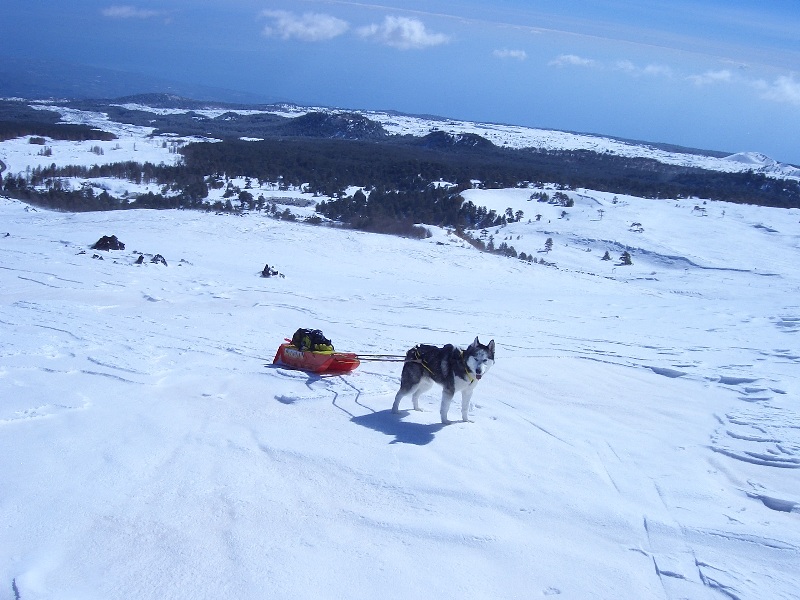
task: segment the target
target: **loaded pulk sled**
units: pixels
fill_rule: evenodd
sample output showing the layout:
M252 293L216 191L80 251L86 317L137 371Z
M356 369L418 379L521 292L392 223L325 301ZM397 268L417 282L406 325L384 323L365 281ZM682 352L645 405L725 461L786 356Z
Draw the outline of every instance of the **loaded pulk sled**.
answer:
M332 343L317 329L302 329L297 330L291 339L287 338L278 348L273 363L296 369L320 374L325 373L344 373L352 371L361 364L356 353L336 352Z
M405 362L406 358L402 355L382 354L357 354L353 352L341 352L335 351L333 344L320 330L299 328L291 338L285 338L285 342L280 345L273 360L273 364L318 374L341 374L350 372L357 368L362 361L372 361Z

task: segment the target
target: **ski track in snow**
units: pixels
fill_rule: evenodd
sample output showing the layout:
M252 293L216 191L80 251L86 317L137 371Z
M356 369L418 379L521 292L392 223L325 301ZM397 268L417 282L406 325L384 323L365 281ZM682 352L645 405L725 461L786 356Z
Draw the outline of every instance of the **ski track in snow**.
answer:
M488 597L796 599L800 558L800 413L797 408L800 316L796 232L799 212L708 203L703 219L692 213L697 200L652 203L583 190L567 224L553 207L529 203L530 190L474 191L476 204L543 213L543 223L515 223L491 233L530 252L554 236L553 268L477 253L442 233L426 243L273 221L257 214L236 218L184 211L69 214L27 210L21 203L0 199L3 226L11 235L0 239L0 463L9 485L0 498L0 598L125 597L215 595L240 598L333 597ZM472 423L438 423L438 388L421 397L422 413L403 404L400 417L390 413L401 365L365 362L350 376L318 377L270 364L277 345L298 327L321 327L340 349L400 355L416 343L469 343L475 335L498 343L498 362L473 395ZM599 260L608 243L637 250L629 270ZM131 250L96 253L87 246L112 232ZM135 263L139 251L166 256L170 266ZM287 274L286 279L258 277L265 261ZM631 222L644 223L644 233L630 232ZM730 239L748 250L731 253Z

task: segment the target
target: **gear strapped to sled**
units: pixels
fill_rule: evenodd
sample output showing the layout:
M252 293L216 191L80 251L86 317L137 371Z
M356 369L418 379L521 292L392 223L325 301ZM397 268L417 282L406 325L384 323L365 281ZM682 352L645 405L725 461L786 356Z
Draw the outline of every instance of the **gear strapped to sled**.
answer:
M291 341L292 345L301 351L333 352L334 347L330 340L324 336L321 330L317 329L308 329L300 328L294 334Z

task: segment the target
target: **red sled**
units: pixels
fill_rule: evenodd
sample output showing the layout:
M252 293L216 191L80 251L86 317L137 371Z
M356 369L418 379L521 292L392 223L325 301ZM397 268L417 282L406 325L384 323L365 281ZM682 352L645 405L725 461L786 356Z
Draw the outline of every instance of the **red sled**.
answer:
M275 356L273 363L295 369L320 374L338 374L351 372L361 364L355 353L349 353L330 351L302 351L291 344L285 343L280 345Z

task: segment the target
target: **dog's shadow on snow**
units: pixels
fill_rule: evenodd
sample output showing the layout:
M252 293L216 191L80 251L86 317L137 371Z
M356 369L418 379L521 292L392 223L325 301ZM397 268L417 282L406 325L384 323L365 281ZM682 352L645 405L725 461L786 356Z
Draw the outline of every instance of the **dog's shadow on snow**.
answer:
M446 426L442 423L430 424L423 424L403 421L401 417L408 414L408 411L402 411L398 414L393 413L389 409L351 418L354 423L394 437L390 443L404 443L418 445L426 445L433 441L436 433Z

